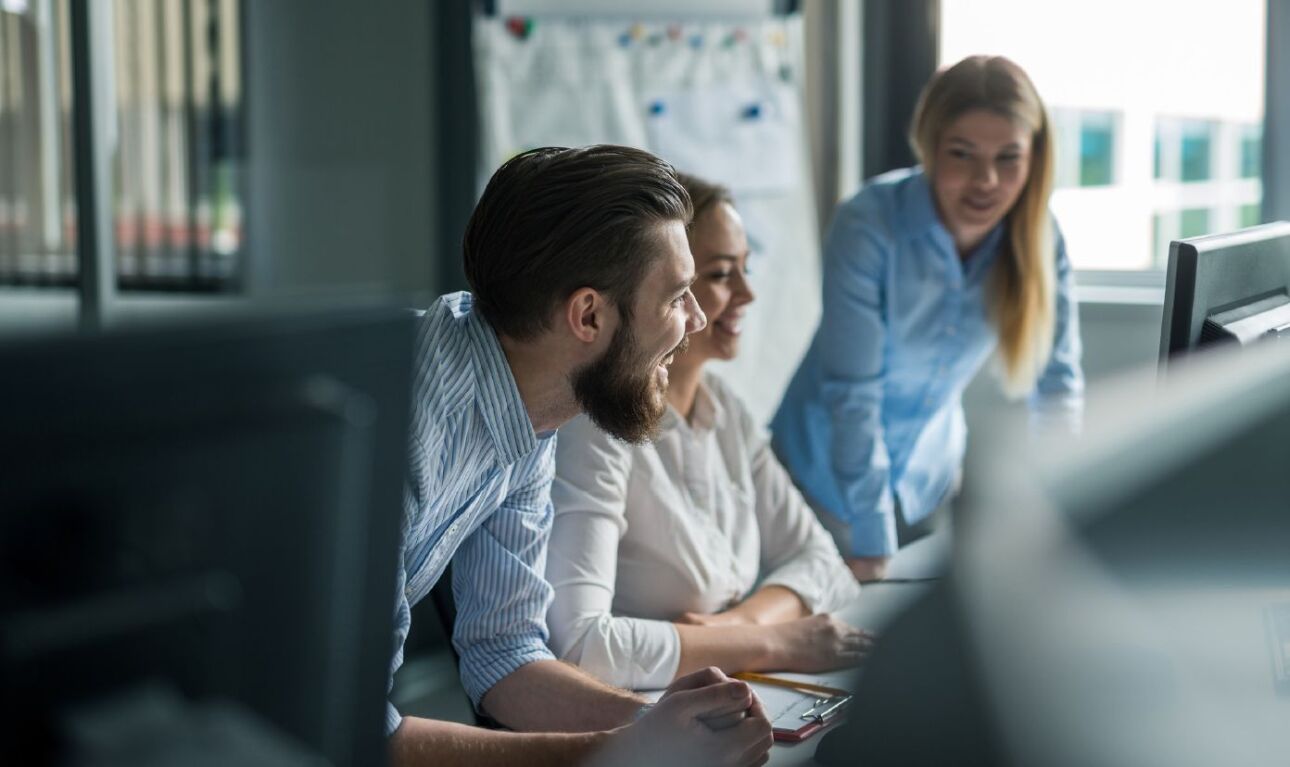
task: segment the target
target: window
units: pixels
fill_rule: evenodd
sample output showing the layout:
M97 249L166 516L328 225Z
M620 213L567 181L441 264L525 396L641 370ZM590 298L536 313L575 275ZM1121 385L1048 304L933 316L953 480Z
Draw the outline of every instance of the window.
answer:
M1182 124L1181 133L1181 164L1179 178L1185 182L1207 181L1214 176L1212 167L1211 150L1214 129L1212 123L1187 121Z
M1262 216L1261 211L1261 206L1257 204L1242 205L1237 212L1240 228L1244 228L1260 224Z
M1084 187L1093 186L1105 186L1113 183L1114 167L1114 122L1111 114L1085 114L1080 126L1080 168L1079 185Z
M1065 236L1074 267L1086 271L1161 269L1167 258L1167 243L1190 232L1230 230L1242 226L1262 200L1260 156L1264 101L1266 0L1235 0L1221 4L1179 4L1170 0L1090 0L1075 4L1050 0L977 0L940 3L940 61L944 65L976 53L1005 54L1028 71L1053 115L1058 167L1051 205ZM1060 34L1035 34L1035 30L1061 30Z
M1058 108L1050 111L1057 150L1056 186L1060 188L1105 186L1114 183L1116 168L1116 148L1120 119L1115 112Z
M1262 134L1261 127L1257 125L1249 125L1241 127L1240 148L1240 178L1259 178L1261 174L1262 154Z
M242 266L240 41L238 0L117 0L109 6L111 22L102 37L113 58L111 114L92 117L115 122L110 206L118 283L122 290L222 291L236 287ZM75 186L73 170L72 80L71 51L69 0L0 0L0 285L70 286L77 284Z
M1208 209L1199 208L1195 209L1185 209L1180 212L1178 234L1179 239L1199 236L1211 233L1210 224L1210 213Z

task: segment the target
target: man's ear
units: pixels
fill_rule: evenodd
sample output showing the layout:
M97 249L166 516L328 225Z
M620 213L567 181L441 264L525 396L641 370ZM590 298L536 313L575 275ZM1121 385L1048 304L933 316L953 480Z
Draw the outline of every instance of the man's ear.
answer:
M594 343L601 333L608 332L615 313L611 304L603 294L593 288L583 287L573 292L565 301L563 319L568 329L577 339L586 343Z

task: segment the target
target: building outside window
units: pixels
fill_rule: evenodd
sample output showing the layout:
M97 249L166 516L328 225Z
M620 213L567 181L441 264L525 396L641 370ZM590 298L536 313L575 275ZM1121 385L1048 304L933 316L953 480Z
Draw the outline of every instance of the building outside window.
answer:
M1079 185L1083 187L1096 186L1106 186L1114 184L1116 119L1111 113L1092 112L1083 114L1079 129L1079 156L1080 168Z
M1210 180L1214 175L1212 164L1212 148L1216 126L1210 121L1183 121L1181 125L1181 164L1179 177L1182 182L1194 182Z
M1056 108L1049 111L1056 145L1056 158L1057 164L1055 184L1058 188L1105 186L1114 183L1117 163L1117 135L1120 116L1115 112Z
M972 54L1001 54L1013 59L1028 71L1053 115L1058 164L1052 207L1062 227L1074 267L1083 271L1159 270L1165 265L1169 240L1256 224L1262 195L1260 171L1264 101L1266 0L1233 0L1220 4L1181 4L1167 0L1088 0L1077 4L1048 0L953 0L941 3L940 60L945 65ZM1034 34L1036 30L1060 30L1061 34Z
M1241 127L1241 167L1240 178L1258 178L1261 174L1262 152L1262 130L1260 125L1249 125Z

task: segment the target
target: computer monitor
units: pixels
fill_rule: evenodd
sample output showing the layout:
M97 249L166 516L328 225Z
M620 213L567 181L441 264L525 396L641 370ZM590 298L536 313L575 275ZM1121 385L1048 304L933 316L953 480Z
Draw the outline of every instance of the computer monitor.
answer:
M384 717L404 476L413 338L413 315L389 308L305 313L169 329L25 341L0 347L0 568L0 751L27 763L187 763L188 749L198 749L210 763L250 763L286 753L335 764L379 764L385 759Z
M1008 430L979 434L967 466L963 505L956 506L955 555L949 579L885 630L861 671L850 722L822 744L816 758L826 764L979 764L983 765L1192 764L1280 765L1290 752L1290 492L1286 460L1290 429L1290 344L1260 344L1212 351L1175 361L1167 378L1143 369L1090 389L1083 435L1034 437Z
M1160 348L1160 365L1165 366L1170 357L1204 346L1226 343L1250 344L1263 339L1290 334L1290 222L1277 222L1232 232L1209 235L1172 242L1170 246Z

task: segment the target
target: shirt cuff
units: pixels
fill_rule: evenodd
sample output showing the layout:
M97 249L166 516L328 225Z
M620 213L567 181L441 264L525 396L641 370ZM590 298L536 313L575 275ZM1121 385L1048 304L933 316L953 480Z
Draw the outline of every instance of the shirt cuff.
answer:
M392 736L401 725L403 717L393 705L387 702L385 729L387 737Z
M899 512L893 508L892 513L876 514L865 514L852 517L845 522L849 527L849 550L845 555L851 557L889 557L895 554L898 549L897 535L894 514Z
M528 644L516 648L513 644L503 645L493 642L483 642L461 652L461 681L476 710L480 710L480 704L483 697L494 685L524 665L541 660L555 660L554 654L542 643Z

